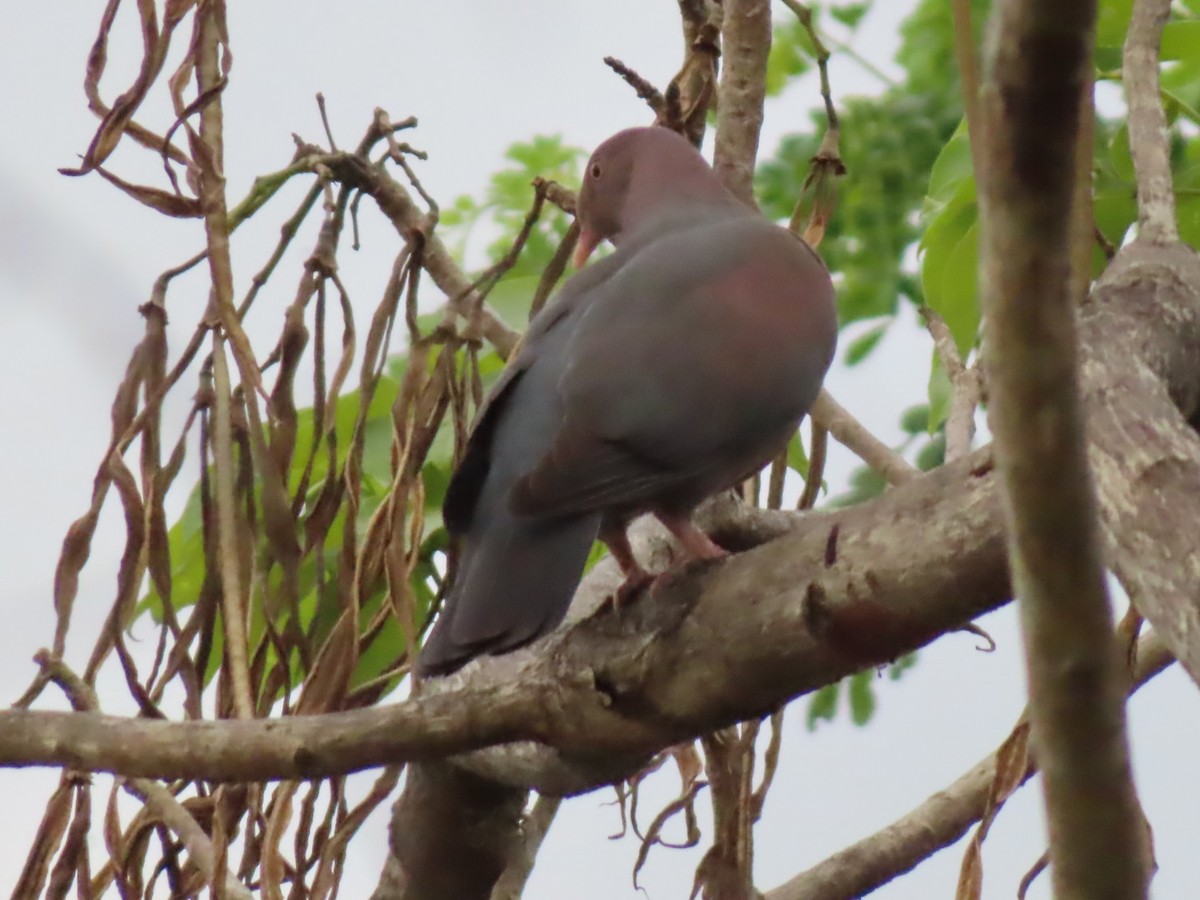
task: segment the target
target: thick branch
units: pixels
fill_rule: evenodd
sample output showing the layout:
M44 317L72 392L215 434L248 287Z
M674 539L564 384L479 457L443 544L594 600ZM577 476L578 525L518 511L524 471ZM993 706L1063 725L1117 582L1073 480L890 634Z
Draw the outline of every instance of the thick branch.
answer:
M443 762L429 762L408 768L405 789L394 808L390 829L391 852L400 865L402 889L390 895L400 900L486 900L521 838L521 821L527 791L498 785ZM465 839L472 852L460 852ZM420 828L412 827L415 820L420 822Z
M1082 94L1088 83L1095 4L1086 0L1049 6L1028 0L1014 0L999 8L981 111L988 140L981 182L981 283L987 333L985 352L991 401L989 411L1003 485L1012 566L1020 600L1028 670L1033 741L1043 766L1055 894L1062 897L1145 897L1148 875L1142 816L1132 782L1125 731L1123 676L1114 646L1093 489L1087 463L1082 405L1077 391L1075 309L1071 272L1071 220Z
M11 711L0 713L0 766L46 764L143 776L227 780L317 777L408 760L429 759L509 740L532 739L557 747L568 757L587 759L649 752L770 710L789 699L872 664L894 659L1006 601L1008 594L993 483L984 454L950 465L856 508L800 517L784 537L683 578L620 612L605 610L518 653L479 661L441 693L431 691L386 708L250 722L214 721L166 722L74 713Z
M1152 625L1195 682L1200 682L1200 556L1182 538L1193 535L1200 518L1200 438L1190 424L1200 407L1200 256L1184 245L1160 246L1139 240L1121 250L1102 278L1085 308L1080 329L1083 344L1082 375L1089 388L1087 400L1089 458L1099 489L1102 529L1109 563L1137 609ZM1113 366L1114 355L1126 357L1126 365Z
M730 189L747 204L754 205L753 177L763 116L767 61L771 44L770 0L725 0L722 27L722 64L718 95L718 122L714 153L714 169Z

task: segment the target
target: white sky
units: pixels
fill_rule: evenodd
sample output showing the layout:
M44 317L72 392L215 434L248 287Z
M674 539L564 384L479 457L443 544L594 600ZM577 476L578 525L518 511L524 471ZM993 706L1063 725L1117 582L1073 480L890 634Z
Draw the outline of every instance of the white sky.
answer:
M0 142L0 468L0 550L7 620L0 637L0 699L11 703L35 673L30 656L52 639L51 580L64 529L86 508L97 461L107 441L109 403L142 325L136 311L155 276L202 245L199 223L168 221L126 199L97 176L73 180L55 174L85 150L94 126L81 90L83 67L101 5L25 2L7 10L0 65L7 140ZM601 5L532 0L520 4L355 2L339 4L261 0L231 5L232 83L226 94L227 173L233 202L256 175L284 167L292 152L291 132L322 141L313 95L324 91L336 137L343 146L358 142L375 106L422 120L408 139L431 154L419 171L428 189L445 204L463 191L478 195L509 143L539 133L561 133L569 142L589 148L620 127L647 122L646 109L599 61L613 54L664 86L679 62L677 7L668 0L611 0ZM756 834L756 881L764 890L894 819L958 776L1001 742L1023 705L1023 673L1014 614L1009 609L982 621L1001 645L997 654L978 654L972 636L950 636L922 654L919 666L898 684L879 682L880 711L867 729L855 729L842 720L811 735L804 731L802 705L789 717L781 767ZM1145 690L1131 705L1135 761L1143 803L1154 826L1159 865L1155 897L1189 897L1199 879L1200 799L1192 751L1200 730L1195 688L1175 669ZM539 859L526 896L596 898L634 896L629 878L638 844L607 839L619 826L609 791L565 803ZM923 396L929 345L907 312L866 366L831 373L834 395L886 439L898 439L897 413ZM1038 792L1027 787L1006 808L985 846L985 897L1013 897L1019 878L1045 847ZM116 499L111 497L80 586L69 662L81 668L111 598L123 533ZM0 791L8 811L0 827L0 887L14 882L57 772L0 772ZM366 214L361 253L343 252L341 263L361 320L376 303L397 239L382 219ZM259 356L268 351L313 232L301 234L247 326ZM962 846L947 851L874 896L893 900L952 896ZM685 896L704 843L694 851L653 850L640 881L653 899ZM377 814L355 840L343 897L367 896L386 853L385 815ZM233 244L235 270L242 287L271 251L287 200L243 228ZM895 25L913 4L881 3L855 44L859 52L887 71L898 40ZM763 142L767 154L819 101L811 78L769 104ZM111 98L128 83L141 51L129 3L112 44L105 96ZM181 280L170 296L172 350L178 351L205 299L197 280ZM879 84L849 61L835 60L831 75L836 96L874 91ZM112 167L133 180L155 177L156 160L122 150ZM643 790L643 825L677 789L668 773ZM835 447L830 478L842 482L855 461ZM160 96L140 118L159 128L168 116ZM166 410L167 427L179 427L189 387ZM1030 897L1049 897L1045 876ZM110 700L109 712L130 711Z

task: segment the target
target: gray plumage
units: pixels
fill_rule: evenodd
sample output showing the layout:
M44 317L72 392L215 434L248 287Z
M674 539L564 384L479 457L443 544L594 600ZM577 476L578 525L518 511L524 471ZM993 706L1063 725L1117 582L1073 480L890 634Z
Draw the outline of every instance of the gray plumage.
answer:
M686 140L662 129L629 129L604 142L590 160L579 198L582 258L604 237L616 243L616 252L575 275L532 323L525 341L490 394L446 495L444 519L457 548L457 574L417 663L422 675L451 672L479 653L504 653L553 629L563 618L595 538L608 541L632 588L648 579L629 552L623 530L630 518L647 511L657 514L694 557L723 553L691 523L691 513L702 500L752 474L783 447L816 397L836 343L836 318L830 277L815 252L735 199Z

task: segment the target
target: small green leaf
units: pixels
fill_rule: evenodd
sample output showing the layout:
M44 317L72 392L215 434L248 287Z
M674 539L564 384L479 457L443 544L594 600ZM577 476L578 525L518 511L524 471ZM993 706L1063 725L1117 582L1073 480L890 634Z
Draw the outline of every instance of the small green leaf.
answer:
M1109 146L1109 153L1114 172L1122 180L1130 184L1134 183L1134 172L1129 143L1128 124L1122 123L1115 132Z
M929 404L928 431L932 434L942 427L947 418L952 397L952 387L939 355L934 351L932 360L930 376L927 388L927 393Z
M944 432L939 431L933 435L918 453L915 461L918 468L922 471L929 471L943 464L945 456L945 439Z
M809 466L809 460L798 429L789 441L787 447L787 466L796 471L803 477L807 477Z
M1108 241L1115 247L1120 247L1128 230L1136 219L1137 211L1134 187L1129 186L1098 192L1093 199L1093 215L1097 226Z
M1132 13L1133 0L1102 0L1097 11L1096 34L1096 44L1100 47L1122 47Z
M873 351L889 328L893 320L890 316L883 321L873 326L853 340L847 348L844 355L844 361L847 366L854 366L860 362Z
M893 681L898 681L903 677L904 673L914 668L918 659L918 654L914 652L903 656L891 663L888 668L888 677Z
M932 200L940 204L949 202L964 179L972 176L972 164L970 143L964 118L948 142L944 145L932 167L927 195Z
M1183 60L1194 60L1200 58L1200 21L1190 20L1186 21L1171 21L1164 26L1161 43L1160 56L1162 61Z
M865 466L860 466L853 470L850 477L850 485L848 491L829 500L826 505L831 508L842 508L856 505L879 496L887 487L886 479L872 468Z
M1200 196L1191 196L1180 199L1177 205L1177 212L1178 226L1181 240L1195 249L1200 249Z
M956 188L955 195L932 219L921 242L921 275L926 303L941 315L951 330L960 353L965 357L975 343L980 315L978 299L978 224L973 179L963 179Z
M908 407L901 415L901 427L907 434L914 435L926 433L930 416L930 409L927 403Z
M861 2L829 7L828 12L833 18L852 30L856 28L863 17L870 7L869 3Z
M810 732L814 731L819 723L833 721L836 713L841 684L839 681L822 687L813 694L809 701L806 717L806 726Z
M798 22L790 22L774 29L771 47L768 58L765 82L767 95L774 96L780 93L789 81L804 74L811 66L808 53L801 42L803 31Z
M859 727L866 725L872 717L876 708L876 700L873 688L875 673L873 669L857 673L850 677L848 694L852 721Z
M978 224L973 224L958 242L946 263L940 291L941 308L935 307L945 321L953 336L960 355L965 359L976 342L981 314L978 293L978 277L979 245Z

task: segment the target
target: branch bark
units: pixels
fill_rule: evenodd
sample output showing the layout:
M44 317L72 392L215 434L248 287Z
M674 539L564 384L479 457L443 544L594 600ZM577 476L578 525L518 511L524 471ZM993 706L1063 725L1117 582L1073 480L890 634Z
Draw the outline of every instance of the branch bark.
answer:
M1163 29L1170 12L1170 0L1139 0L1134 6L1123 54L1123 80L1126 88L1130 150L1136 174L1139 221L1139 238L1152 243L1173 243L1179 240L1171 172L1166 119L1160 99L1159 70L1159 50Z
M749 205L754 206L753 177L763 115L767 61L771 44L770 0L725 0L722 24L722 47L723 57L718 94L718 123L714 152L714 169L731 191Z
M990 44L994 48L980 102L987 142L981 182L981 288L987 333L984 356L989 375L990 417L1002 479L1012 567L1019 596L1029 682L1032 739L1043 768L1055 895L1063 898L1146 897L1149 858L1142 815L1133 785L1126 740L1122 664L1111 639L1112 619L1105 585L1095 497L1086 455L1083 410L1077 387L1077 346L1072 273L1072 208L1082 95L1088 84L1096 3L1083 0L1049 7L1029 0L1015 0L999 7Z
M658 594L616 612L606 608L519 652L478 661L452 678L430 683L425 693L388 707L271 720L173 722L89 714L11 710L0 712L0 766L56 765L135 776L237 781L316 777L406 761L432 759L522 738L549 745L582 767L596 760L603 779L578 790L618 778L606 759L643 755L769 711L791 698L870 665L889 661L1006 602L1008 593L994 481L985 451L958 464L937 470L858 507L820 514L746 513L717 534L736 548L778 532L781 520L794 524L783 536L720 563L687 572ZM607 567L588 579L593 599L611 592L615 574Z

